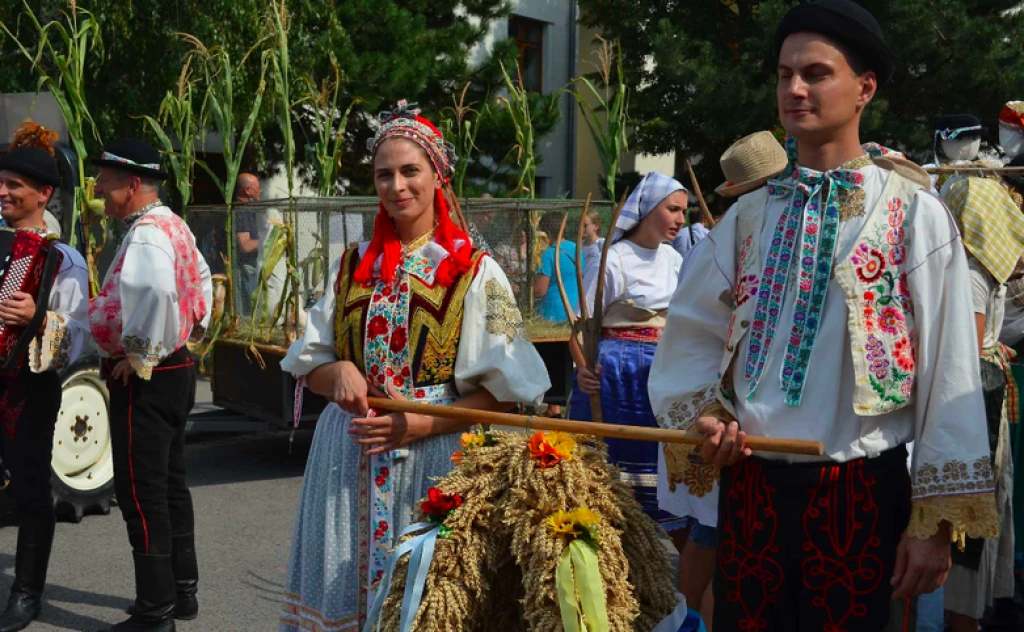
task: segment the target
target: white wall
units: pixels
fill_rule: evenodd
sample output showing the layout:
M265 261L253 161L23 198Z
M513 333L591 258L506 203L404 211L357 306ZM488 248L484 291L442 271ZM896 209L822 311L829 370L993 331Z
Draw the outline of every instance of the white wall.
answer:
M576 25L573 19L575 6L574 0L512 0L512 14L546 23L544 35L543 66L543 92L548 93L561 89L572 79L575 73L575 61L577 57ZM575 113L573 103L567 94L561 97L562 121L551 133L540 140L536 151L543 159L537 170L538 177L547 179L547 188L537 197L560 197L571 193L573 189L573 155L570 151L573 143L572 127ZM508 32L508 21L504 19L494 23L488 36L470 55L471 63L478 64L485 60L496 41L506 39Z

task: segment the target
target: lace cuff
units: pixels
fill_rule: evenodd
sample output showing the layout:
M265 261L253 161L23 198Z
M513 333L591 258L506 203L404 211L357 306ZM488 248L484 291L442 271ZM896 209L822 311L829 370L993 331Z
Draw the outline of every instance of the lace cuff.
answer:
M48 310L45 324L39 335L31 340L28 352L28 362L30 370L34 373L64 369L68 364L71 339L68 329L66 316Z
M135 371L136 375L140 378L147 381L151 380L152 374L153 366L146 363L145 359L138 357L140 356L130 355L128 357L131 365Z
M935 535L942 520L948 521L951 526L951 539L963 551L966 537L979 538L993 538L999 534L999 520L994 491L985 493L950 496L936 496L912 500L912 509L910 521L905 533L911 537L926 539Z

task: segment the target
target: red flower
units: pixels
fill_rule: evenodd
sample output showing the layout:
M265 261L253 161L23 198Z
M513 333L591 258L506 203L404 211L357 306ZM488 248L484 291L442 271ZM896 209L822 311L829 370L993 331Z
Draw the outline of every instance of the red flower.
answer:
M377 476L375 479L375 483L378 488L380 488L384 486L386 482L386 480L384 476Z
M381 315L377 315L371 319L368 325L368 336L375 338L384 335L389 331L389 327L387 319Z
M869 283L879 278L886 267L884 254L876 249L871 249L867 259L863 265L858 266L855 270L857 275L862 282Z
M400 376L394 376L392 381L393 385L397 388L402 388L405 383L405 379Z
M411 374L410 367L406 366L402 368L401 373L402 376L408 378Z
M392 334L390 344L390 348L392 352L397 353L405 349L408 342L407 329L406 327L397 327Z
M388 477L390 473L390 471L388 467L384 466L379 469L379 475L384 477Z
M434 522L441 523L453 511L462 505L462 497L457 494L445 494L436 487L431 487L428 491L428 500L421 502L421 511L428 519Z
M422 399L426 397L426 395L425 390L421 389L417 389L416 391L415 389L414 397L417 399Z
M374 532L374 538L380 538L384 537L389 529L389 525L387 521L380 520L378 525Z

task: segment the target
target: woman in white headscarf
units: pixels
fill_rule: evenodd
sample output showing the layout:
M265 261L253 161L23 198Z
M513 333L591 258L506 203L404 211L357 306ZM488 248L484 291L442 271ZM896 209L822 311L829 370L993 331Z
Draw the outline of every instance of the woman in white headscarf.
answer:
M611 423L650 427L658 427L649 399L647 384L656 346L664 326L666 311L676 286L682 258L667 242L671 242L685 225L688 190L675 179L652 171L646 175L628 198L613 231L606 265L602 272L599 257L588 260L584 282L588 305L593 314L598 274L604 274L602 334L597 368L592 372L585 368L578 347L572 345L578 368L570 412L572 419L591 419L590 395L599 393L604 420ZM684 521L658 509L657 494L658 443L608 439L609 460L621 468L621 478L633 486L636 497L647 513L668 531L684 527Z

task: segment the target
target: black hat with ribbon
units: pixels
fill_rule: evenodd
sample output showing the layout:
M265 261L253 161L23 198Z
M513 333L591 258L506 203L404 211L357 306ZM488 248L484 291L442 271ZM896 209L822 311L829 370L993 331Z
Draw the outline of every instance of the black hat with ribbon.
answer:
M895 54L885 41L877 20L867 9L849 0L815 0L815 1L797 5L784 16L775 33L774 50L777 59L787 36L800 32L809 32L823 35L836 42L860 57L871 71L875 72L880 86L886 84L891 78L895 69Z
M100 157L91 160L91 164L101 167L106 167L118 169L140 176L160 180L166 180L170 175L160 169L160 154L147 141L140 139L120 139L112 141L106 145Z
M985 129L977 116L966 114L954 114L943 116L936 122L935 129L935 135L941 139L950 140L963 137L970 137L983 136Z

